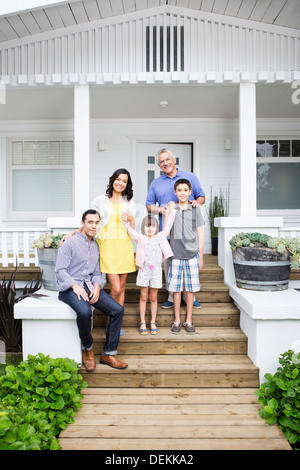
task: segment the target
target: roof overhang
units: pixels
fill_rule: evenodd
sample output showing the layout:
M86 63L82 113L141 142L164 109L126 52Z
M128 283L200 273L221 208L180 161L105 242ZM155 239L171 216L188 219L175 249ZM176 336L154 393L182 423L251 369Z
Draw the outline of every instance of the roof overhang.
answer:
M60 4L67 3L66 0L11 0L8 2L2 2L0 5L0 16L9 16L15 14L20 14L27 11L32 11L36 9L40 9L42 8L59 6ZM68 4L74 2L79 0L68 0Z

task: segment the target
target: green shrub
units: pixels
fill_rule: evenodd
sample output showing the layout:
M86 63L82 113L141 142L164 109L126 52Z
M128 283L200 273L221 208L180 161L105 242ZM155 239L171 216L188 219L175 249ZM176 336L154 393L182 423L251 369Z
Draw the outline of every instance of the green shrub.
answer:
M259 390L254 393L259 397L258 400L263 407L260 411L261 416L265 419L267 423L271 425L277 423L284 433L287 439L295 448L300 449L300 355L290 350L280 356L279 362L282 366L278 368L275 374L266 374L265 377L267 381L261 385Z
M59 432L72 422L76 410L82 406L81 399L81 389L87 386L78 372L78 366L75 361L68 359L53 359L40 353L36 356L28 356L28 360L22 362L16 367L11 365L6 367L6 374L0 377L0 450L28 449L53 450L60 449L58 438Z

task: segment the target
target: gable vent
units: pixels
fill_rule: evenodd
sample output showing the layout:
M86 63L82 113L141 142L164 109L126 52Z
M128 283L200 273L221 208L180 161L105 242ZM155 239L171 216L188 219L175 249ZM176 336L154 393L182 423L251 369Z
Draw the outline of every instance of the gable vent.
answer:
M146 27L146 72L179 71L184 71L184 26L179 26L175 25L169 26L158 26L155 25Z

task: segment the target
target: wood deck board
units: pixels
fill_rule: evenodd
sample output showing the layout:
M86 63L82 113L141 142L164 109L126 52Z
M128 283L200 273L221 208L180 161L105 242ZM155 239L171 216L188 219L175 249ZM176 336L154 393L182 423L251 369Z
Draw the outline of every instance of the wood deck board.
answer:
M174 450L178 451L191 450L289 450L286 442L281 439L273 439L269 438L265 439L258 438L232 439L231 438L225 439L180 439L155 439L114 439L113 441L110 439L73 439L70 441L63 438L61 442L65 450L76 450L80 449L91 450L129 450L133 451L140 450Z
M273 429L267 425L263 426L253 425L238 425L226 424L217 426L208 424L206 425L177 425L174 429L167 425L148 425L137 425L107 426L88 425L82 426L74 425L67 432L63 432L61 437L66 438L71 434L72 438L104 438L117 439L126 437L132 439L147 438L145 439L153 438L153 435L158 435L162 438L166 438L170 439L179 438L201 439L208 438L223 438L226 436L232 438L259 438L263 439L268 438L281 438L282 434L279 428Z

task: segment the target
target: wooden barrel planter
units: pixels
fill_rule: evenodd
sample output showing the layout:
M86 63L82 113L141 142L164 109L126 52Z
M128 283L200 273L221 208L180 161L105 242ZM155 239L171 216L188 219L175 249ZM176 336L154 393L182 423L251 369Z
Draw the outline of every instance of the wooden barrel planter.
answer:
M246 247L238 248L234 251L232 251L235 275L236 279L236 285L241 288L253 290L266 291L275 291L284 290L288 288L290 273L290 256L287 249L282 253L278 253L275 249L255 246L256 247Z

